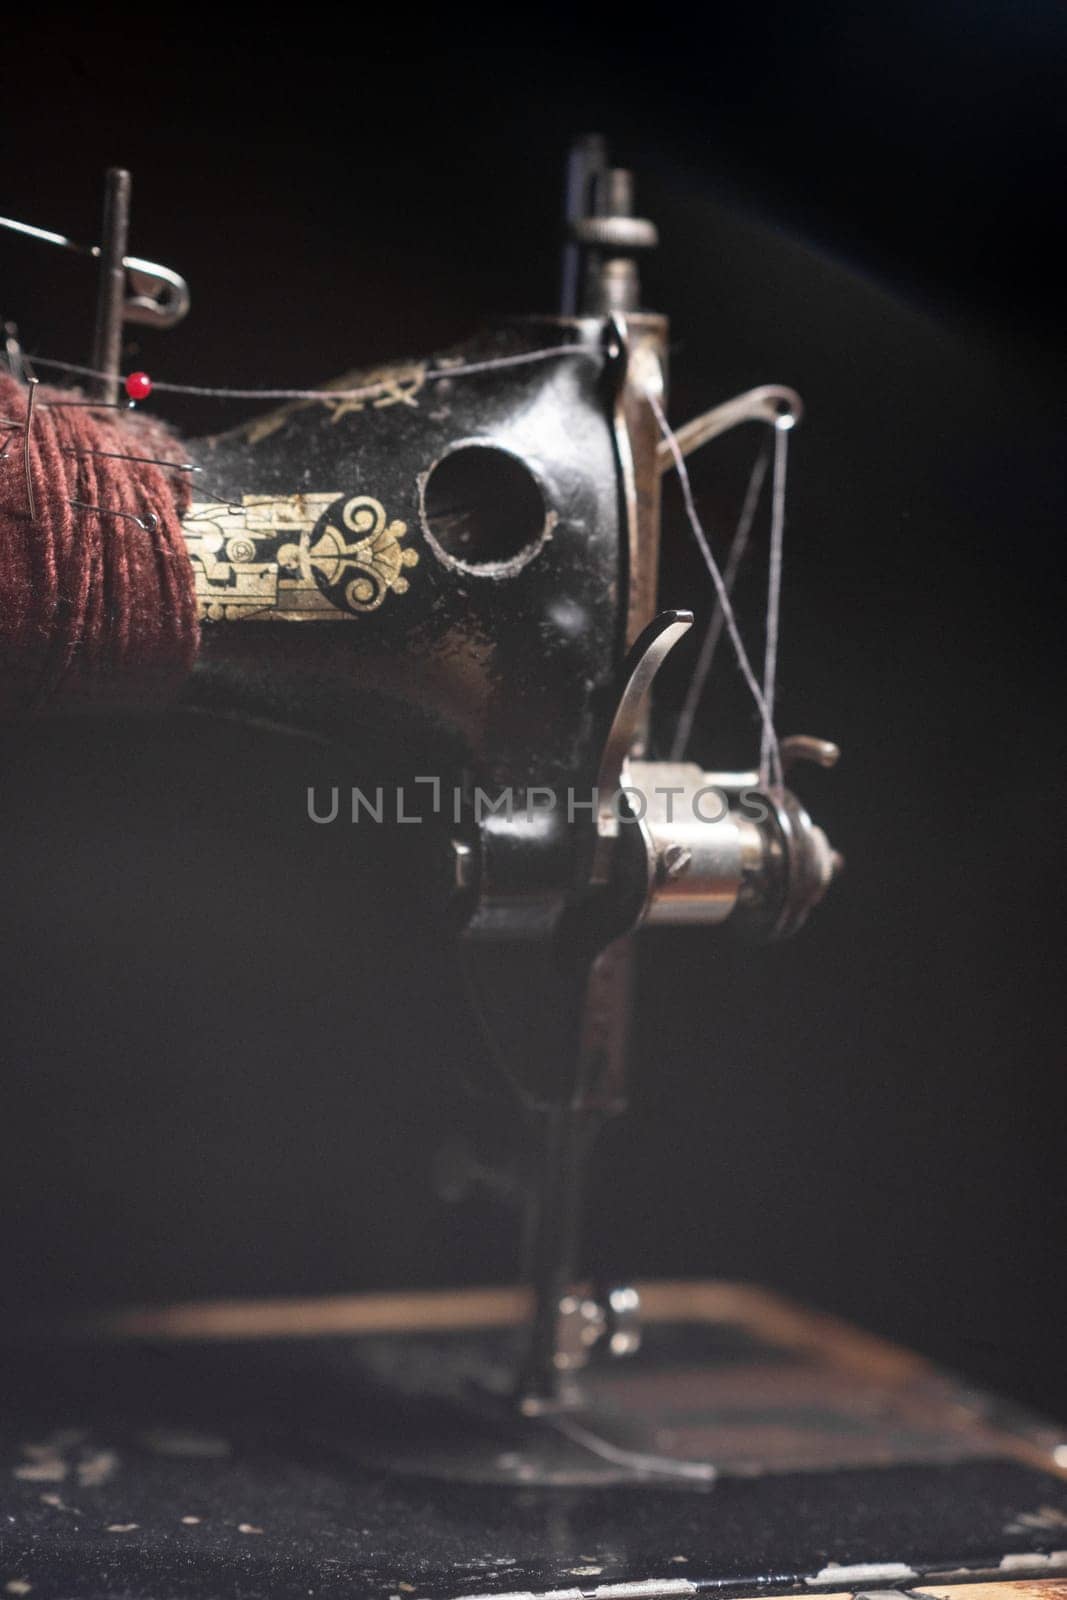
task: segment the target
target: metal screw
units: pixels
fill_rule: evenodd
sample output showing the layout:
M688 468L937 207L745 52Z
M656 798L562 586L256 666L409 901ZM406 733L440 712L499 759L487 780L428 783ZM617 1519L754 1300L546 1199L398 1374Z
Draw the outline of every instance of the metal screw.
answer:
M679 844L671 844L664 852L662 858L663 869L669 878L678 878L688 870L692 860L692 854L689 849Z

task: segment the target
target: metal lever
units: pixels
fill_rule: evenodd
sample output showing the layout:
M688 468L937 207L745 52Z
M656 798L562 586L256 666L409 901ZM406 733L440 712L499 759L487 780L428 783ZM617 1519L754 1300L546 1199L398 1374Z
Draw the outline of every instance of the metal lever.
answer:
M826 769L832 769L840 758L840 747L833 742L805 735L792 735L780 741L780 753L783 773L788 772L792 766L802 761L814 764Z

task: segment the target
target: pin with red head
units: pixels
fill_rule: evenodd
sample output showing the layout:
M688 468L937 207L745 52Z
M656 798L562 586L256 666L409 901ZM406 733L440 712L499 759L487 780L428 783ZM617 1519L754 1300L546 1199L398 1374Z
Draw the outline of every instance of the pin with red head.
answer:
M141 370L129 374L125 379L125 389L129 399L136 402L146 400L151 394L153 385L149 375Z

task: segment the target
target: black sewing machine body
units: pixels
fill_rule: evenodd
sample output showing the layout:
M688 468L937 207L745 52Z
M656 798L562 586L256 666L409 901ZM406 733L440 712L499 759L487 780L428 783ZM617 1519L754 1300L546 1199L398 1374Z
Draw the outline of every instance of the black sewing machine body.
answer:
M633 628L629 598L632 556L614 410L615 388L600 320L529 319L492 329L447 356L334 380L338 389L385 386L365 401L300 401L198 447L206 491L198 490L186 526L203 620L203 651L189 699L329 735L364 751L371 740L380 765L421 763L427 773L462 769L489 785L592 783L611 713L617 665ZM448 379L448 368L570 346L583 353Z

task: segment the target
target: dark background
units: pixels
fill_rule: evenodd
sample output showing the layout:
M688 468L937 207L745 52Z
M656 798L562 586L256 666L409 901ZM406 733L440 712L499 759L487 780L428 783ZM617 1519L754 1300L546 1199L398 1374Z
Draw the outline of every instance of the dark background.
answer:
M553 308L561 162L573 134L603 128L664 241L645 278L648 303L671 313L676 419L759 381L796 384L809 411L792 444L781 725L840 739L841 769L805 778L805 795L848 858L848 875L795 944L741 953L711 931L644 940L632 1114L603 1144L591 1209L596 1250L627 1273L751 1277L843 1313L1063 1417L1065 1154L1060 976L1063 792L1059 682L1062 408L1060 403L1064 12L1050 4L748 8L597 22L405 18L392 38L324 10L288 15L284 35L182 15L165 29L100 21L6 29L4 213L92 240L103 166L134 169L133 249L188 276L195 310L178 332L144 339L130 360L177 382L295 385L462 338L486 312ZM477 1120L458 1099L449 1068L478 1046L424 903L420 862L301 821L307 783L345 781L344 763L260 732L181 722L14 730L3 737L0 975L9 998L4 1030L3 1277L13 1306L493 1280L512 1274L512 1227L480 1196L447 1208L434 1198L429 1166L444 1129ZM0 307L38 354L85 359L92 290L82 261L3 240ZM696 459L693 484L712 531L729 534L752 437ZM724 761L746 749L752 731L723 656L697 748ZM666 603L710 603L671 491L662 594ZM165 408L190 433L235 420L210 402ZM757 622L758 574L742 595Z

